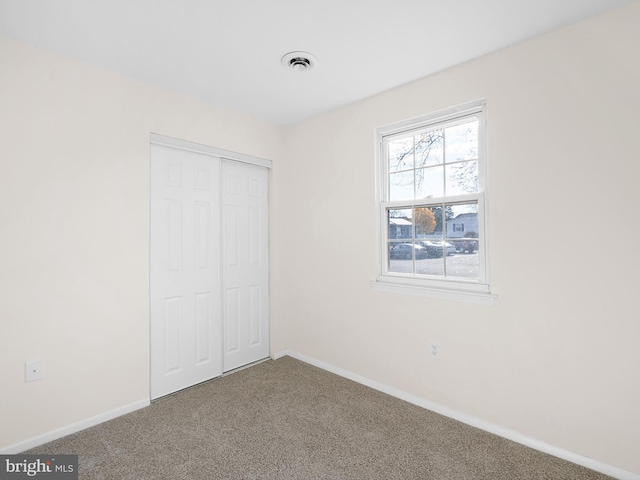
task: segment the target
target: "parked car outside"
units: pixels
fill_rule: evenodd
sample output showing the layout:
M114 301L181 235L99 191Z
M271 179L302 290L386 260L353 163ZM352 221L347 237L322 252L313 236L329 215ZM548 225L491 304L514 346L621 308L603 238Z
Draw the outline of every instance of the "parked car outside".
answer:
M427 248L421 244L403 243L395 243L390 247L389 254L389 258L394 259L412 259L410 258L422 259L427 258L428 254Z
M428 240L418 243L425 248L427 252L427 256L431 258L439 257L443 257L443 251L448 255L454 255L457 251L455 246L448 242L433 242Z
M473 239L464 239L462 240L456 240L452 242L456 249L460 253L475 253L478 249L478 241Z
M455 246L448 242L444 242L445 247L446 255L452 255L458 252Z

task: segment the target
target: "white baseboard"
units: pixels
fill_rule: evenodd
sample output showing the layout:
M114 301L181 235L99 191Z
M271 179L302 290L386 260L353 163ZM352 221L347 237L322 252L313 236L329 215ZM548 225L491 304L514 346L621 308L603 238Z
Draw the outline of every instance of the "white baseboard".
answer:
M512 430L502 427L455 410L421 398L403 391L353 373L299 353L289 350L285 350L272 355L273 360L288 356L382 392L437 413L534 449L540 451L621 480L640 480L640 475L629 472L592 459L545 443Z
M0 454L17 454L74 433L91 427L150 405L150 399L147 398L100 414L32 438L0 449Z
M276 352L270 355L273 360L277 360L285 356L292 356L289 350L285 350L277 352Z

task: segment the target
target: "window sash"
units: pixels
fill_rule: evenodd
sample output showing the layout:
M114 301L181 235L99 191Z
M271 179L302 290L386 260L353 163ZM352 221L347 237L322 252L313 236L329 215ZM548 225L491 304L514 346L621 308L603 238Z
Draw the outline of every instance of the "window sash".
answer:
M477 192L484 191L485 182L484 175L484 165L485 161L484 150L484 143L485 133L483 109L479 108L448 120L442 120L438 119L427 125L421 125L418 127L387 134L379 132L380 140L380 150L378 154L382 157L379 160L381 164L380 172L383 182L381 194L382 196L381 201L389 201L390 195L390 189L389 182L391 173L396 174L413 172L422 168L434 168L439 166L445 169L447 165L457 165L475 160L478 165L478 169ZM431 131L447 128L461 124L468 123L472 118L478 121L478 151L475 159L468 159L456 161L447 161L444 158L441 164L421 167L416 167L414 158L414 164L412 168L394 170L391 172L389 168L389 142L396 139ZM414 184L414 192L417 185Z
M381 202L380 207L381 242L380 249L380 276L422 280L430 279L437 282L444 282L468 284L486 284L487 275L486 266L486 242L484 208L484 192L453 197L441 197L437 199L429 199L426 203L423 199L409 202ZM415 234L415 223L412 223L412 238L403 240L389 238L388 217L388 211L396 209L406 209L442 207L444 216L444 207L470 203L476 203L478 212L478 240L479 244L478 253L478 278L468 278L410 273L410 274L389 271L389 250L388 246L390 242L399 243L407 243L416 241ZM442 241L447 241L446 228L446 221L443 217L442 224ZM411 260L415 262L415 258Z

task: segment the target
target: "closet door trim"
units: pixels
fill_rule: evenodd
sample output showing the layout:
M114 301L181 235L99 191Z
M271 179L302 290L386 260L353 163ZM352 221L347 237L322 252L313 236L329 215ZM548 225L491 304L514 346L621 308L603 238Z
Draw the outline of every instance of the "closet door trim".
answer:
M272 161L268 159L231 151L188 141L154 133L150 133L150 143L160 145L212 156L243 163L260 166L268 168L272 168Z

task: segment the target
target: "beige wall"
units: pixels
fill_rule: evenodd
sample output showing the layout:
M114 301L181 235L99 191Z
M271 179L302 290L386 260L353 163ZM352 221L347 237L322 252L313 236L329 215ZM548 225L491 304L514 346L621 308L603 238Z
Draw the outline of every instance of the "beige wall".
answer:
M638 288L640 223L638 219L640 72L638 59L640 2L626 8L529 41L289 128L285 137L285 172L275 196L273 210L288 212L275 223L274 254L287 259L279 288L286 293L285 315L289 349L538 440L640 474L640 402ZM376 292L369 283L375 278L375 221L373 159L373 132L376 127L481 98L487 99L491 289L500 296L495 308ZM429 340L440 340L441 358L434 362L427 354Z
M640 3L533 40L283 130L263 122L0 38L0 209L1 213L0 286L0 449L148 397L148 145L149 131L275 160L271 180L272 353L289 349L563 449L640 474L637 447L640 443L639 326L635 297L640 263L634 193L640 172L637 148L640 72L636 48L640 43ZM493 292L500 296L495 308L375 292L370 283L375 274L375 218L373 164L373 128L480 98L487 98L490 252ZM45 359L45 381L23 383L23 362L35 356ZM443 356L435 362L427 357L428 341L439 340Z
M274 160L276 166L282 143L280 130L270 124L144 84L42 51L0 38L0 237L0 449L149 397L148 300L149 132L154 132ZM24 383L24 362L37 356L44 360L44 381ZM279 343L276 327L273 342Z

